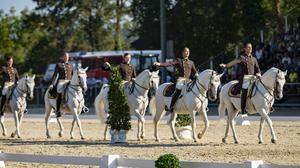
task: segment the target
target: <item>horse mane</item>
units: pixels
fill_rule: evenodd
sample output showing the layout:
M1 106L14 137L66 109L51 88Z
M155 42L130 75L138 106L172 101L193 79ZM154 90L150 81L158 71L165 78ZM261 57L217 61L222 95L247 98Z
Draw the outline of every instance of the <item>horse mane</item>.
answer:
M264 73L263 76L270 76L270 74L274 73L272 72L277 72L280 70L278 68L274 67L271 68Z
M138 74L136 78L138 78L143 77L148 71L148 73L151 72L147 69L143 70L140 74Z

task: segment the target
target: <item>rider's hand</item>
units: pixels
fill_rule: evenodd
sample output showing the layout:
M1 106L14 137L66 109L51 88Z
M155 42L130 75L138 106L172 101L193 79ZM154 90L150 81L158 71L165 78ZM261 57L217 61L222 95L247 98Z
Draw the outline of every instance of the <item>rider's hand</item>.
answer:
M154 65L159 66L160 66L160 63L158 62L154 62Z
M54 87L52 83L49 87L51 89Z
M131 78L131 81L134 82L135 82L135 78Z
M226 64L221 63L221 64L218 65L222 68L226 68Z
M256 74L257 78L261 78L261 74L259 73Z

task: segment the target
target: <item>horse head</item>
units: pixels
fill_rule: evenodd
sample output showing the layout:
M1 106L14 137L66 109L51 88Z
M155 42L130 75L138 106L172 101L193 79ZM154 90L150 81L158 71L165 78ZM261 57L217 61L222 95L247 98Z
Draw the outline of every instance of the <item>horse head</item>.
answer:
M136 83L137 84L142 88L146 90L156 90L158 88L159 82L159 74L158 76L159 71L157 70L158 71L153 71L146 69L137 76L135 81Z
M277 101L278 100L282 99L283 95L283 88L286 81L285 78L286 74L287 76L287 71L282 71L277 68L273 67L272 67L262 75L261 80L261 81L268 91L269 90L274 91L274 97Z
M207 91L208 93L208 97L211 101L215 101L217 98L218 89L221 83L220 77L221 78L223 74L218 74L218 73L212 70L206 70L202 72L201 72L199 77L197 77L197 81L198 79L199 83L203 83L204 87Z
M35 77L35 75L34 75L31 77L27 75L24 75L26 76L22 79L20 81L18 85L18 87L22 89L25 93L27 93L28 96L29 94L29 98L31 101L34 97L34 93L33 95L34 91L35 83L34 81Z
M73 75L71 82L71 84L79 86L84 90L82 91L86 92L87 90L87 76L86 72L88 69L88 67L85 68L77 67L74 72Z
M278 69L278 71L275 84L274 91L275 91L274 93L275 99L279 100L282 99L283 95L283 88L286 81L285 78L286 74L287 76L287 71L282 71Z

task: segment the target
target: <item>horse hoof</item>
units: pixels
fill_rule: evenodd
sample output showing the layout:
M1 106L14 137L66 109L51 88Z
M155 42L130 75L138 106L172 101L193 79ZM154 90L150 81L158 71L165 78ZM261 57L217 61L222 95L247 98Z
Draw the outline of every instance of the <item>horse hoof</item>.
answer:
M73 135L72 137L71 135L70 139L74 139Z
M262 144L263 144L263 141L260 141L257 143Z
M271 139L271 142L274 144L278 143L277 142L277 140L275 139Z
M50 137L48 134L47 139L51 139L51 135Z
M156 139L155 142L161 142L161 140L160 139Z
M141 139L144 139L145 136L144 137L142 134Z
M15 134L13 132L11 135L11 138L14 138L15 136Z
M198 141L199 140L194 139L194 143L197 143Z
M64 135L62 134L64 133L60 132L58 133L59 137L62 137Z
M6 133L2 133L3 136L6 136Z
M233 143L238 144L239 144L239 141L236 141Z
M202 134L199 133L198 135L198 139L201 139L202 138Z
M179 142L181 141L177 138L175 138L175 142Z
M225 143L226 143L226 139L224 138L222 138L222 142Z
M85 138L83 137L81 137L81 140L85 140Z

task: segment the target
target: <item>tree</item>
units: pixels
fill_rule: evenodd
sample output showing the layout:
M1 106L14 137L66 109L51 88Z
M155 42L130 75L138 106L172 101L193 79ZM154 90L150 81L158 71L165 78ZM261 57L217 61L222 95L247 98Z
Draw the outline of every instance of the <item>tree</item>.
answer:
M108 123L110 126L112 130L118 130L116 131L125 130L129 130L131 129L130 116L129 105L128 107L127 101L124 90L124 85L120 83L122 83L122 79L118 68L114 67L112 70L112 74L109 83L109 87L110 87L108 95L109 107L109 114Z

